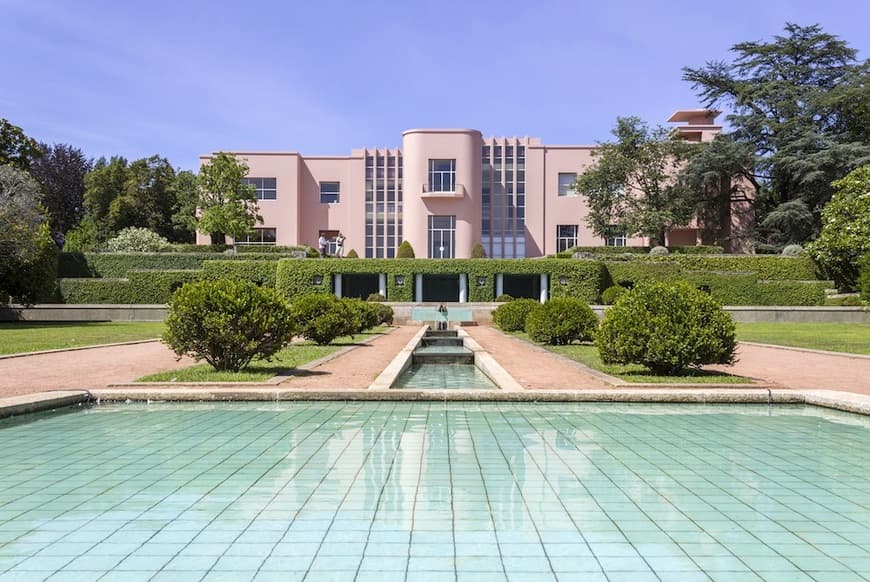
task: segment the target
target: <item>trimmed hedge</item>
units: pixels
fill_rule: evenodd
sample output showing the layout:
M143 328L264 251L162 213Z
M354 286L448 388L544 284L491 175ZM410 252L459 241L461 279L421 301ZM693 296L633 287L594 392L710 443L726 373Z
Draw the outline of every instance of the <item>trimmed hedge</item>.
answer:
M608 246L576 246L556 254L556 258L572 258L575 252L581 252L599 256L628 254L645 255L649 254L651 247L643 246L626 246L622 247ZM723 253L723 247L706 245L699 245L695 246L677 246L665 247L672 253L680 254L705 255L719 255Z
M197 271L183 270L181 271L131 271L126 279L116 278L95 278L63 279L59 280L59 290L63 302L70 304L159 304L168 303L173 292L185 283L201 279L201 274Z
M208 260L268 260L277 261L283 257L277 253L245 253L235 254L186 252L182 253L167 252L165 253L63 253L59 254L58 274L59 278L84 278L88 277L123 278L132 270L196 270L201 268L203 263Z
M566 261L555 259L447 259L443 260L421 259L343 259L339 261L305 260L281 260L278 265L276 287L288 297L311 293L333 293L333 274L340 273L374 274L387 273L387 301L410 302L414 300L414 274L457 274L464 273L468 275L468 301L473 302L492 302L495 298L495 275L499 273L520 274L549 274L551 278L551 297L575 297L590 303L597 301L600 290L604 288L606 273L602 263L595 261ZM404 277L404 285L397 285L396 277ZM314 284L315 276L321 279L320 284Z
M863 256L859 261L859 275L857 283L857 287L862 299L865 301L870 301L870 254Z
M833 285L828 281L760 281L757 286L754 301L748 305L773 306L777 305L784 306L813 306L825 304L826 294L825 290Z
M207 260L202 263L202 278L212 280L223 278L227 279L251 281L260 286L274 288L276 281L277 261L273 260Z
M817 270L811 259L805 256L790 257L786 256L732 255L709 256L689 255L675 255L662 260L668 260L676 262L684 271L705 271L754 272L761 280L798 280L803 281L817 279Z

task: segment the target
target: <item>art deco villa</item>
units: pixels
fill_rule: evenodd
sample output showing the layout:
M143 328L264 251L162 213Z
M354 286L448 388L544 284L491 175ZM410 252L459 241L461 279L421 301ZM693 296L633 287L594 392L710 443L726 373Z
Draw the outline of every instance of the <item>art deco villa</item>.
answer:
M645 239L628 238L616 230L605 239L595 237L585 223L588 207L572 186L578 173L592 165L594 145L545 145L537 138L484 138L478 129L412 129L402 132L402 149L354 149L349 156L306 156L296 152L233 152L251 167L247 181L255 186L263 223L244 243L316 246L321 235L332 241L340 230L346 237L345 250L355 249L362 258L393 258L401 241L408 240L419 258L469 258L473 244L481 242L489 258L537 257L555 253L577 245L646 245ZM722 130L715 122L717 110L679 110L669 118L683 139L696 142L709 141ZM713 243L702 224L669 231L667 245L677 246ZM728 247L728 234L739 213L731 211L716 228ZM206 244L209 237L199 234L197 243Z

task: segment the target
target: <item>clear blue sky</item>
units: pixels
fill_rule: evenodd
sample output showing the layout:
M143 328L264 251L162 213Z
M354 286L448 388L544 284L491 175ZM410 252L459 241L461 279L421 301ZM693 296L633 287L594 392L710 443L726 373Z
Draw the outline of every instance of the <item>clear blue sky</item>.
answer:
M674 109L700 106L687 83L681 81L681 68L727 57L729 48L737 42L772 38L788 20L802 25L818 23L868 56L870 4L866 1L774 0L697 1L457 0L249 1L245 2L164 0L134 1L0 0L0 114L40 141L73 143L90 156L120 154L132 159L159 152L177 166L195 169L198 155L220 149L296 150L309 154L345 154L355 147L399 147L401 130L414 127L473 127L488 135L538 136L548 143L577 144L606 140L617 115L637 115L653 123L663 122Z

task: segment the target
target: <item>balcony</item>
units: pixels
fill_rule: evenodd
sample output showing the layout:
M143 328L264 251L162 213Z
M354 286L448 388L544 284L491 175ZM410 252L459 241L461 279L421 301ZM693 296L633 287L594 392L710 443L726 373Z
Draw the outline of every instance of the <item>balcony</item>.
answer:
M466 195L466 188L461 184L455 184L453 190L449 191L432 191L429 184L423 184L421 187L421 197L426 199L443 198L448 198L453 199L464 198Z

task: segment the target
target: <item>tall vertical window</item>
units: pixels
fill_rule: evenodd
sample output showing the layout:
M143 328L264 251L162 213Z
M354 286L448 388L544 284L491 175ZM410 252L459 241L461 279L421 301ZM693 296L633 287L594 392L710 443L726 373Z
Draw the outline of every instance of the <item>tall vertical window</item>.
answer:
M254 185L256 196L258 200L275 200L277 191L276 186L276 177L247 177L242 179L242 183L248 185Z
M429 216L428 220L429 258L454 258L455 252L455 226L456 218L454 214L449 216Z
M574 188L577 176L576 173L558 173L558 196L575 196L578 194Z
M557 225L557 252L561 252L576 246L578 245L578 225Z
M622 247L627 246L627 237L625 231L614 225L609 225L605 232L605 246Z
M429 159L429 192L455 192L456 159Z
M320 203L324 204L327 203L338 203L340 200L340 182L320 182Z

